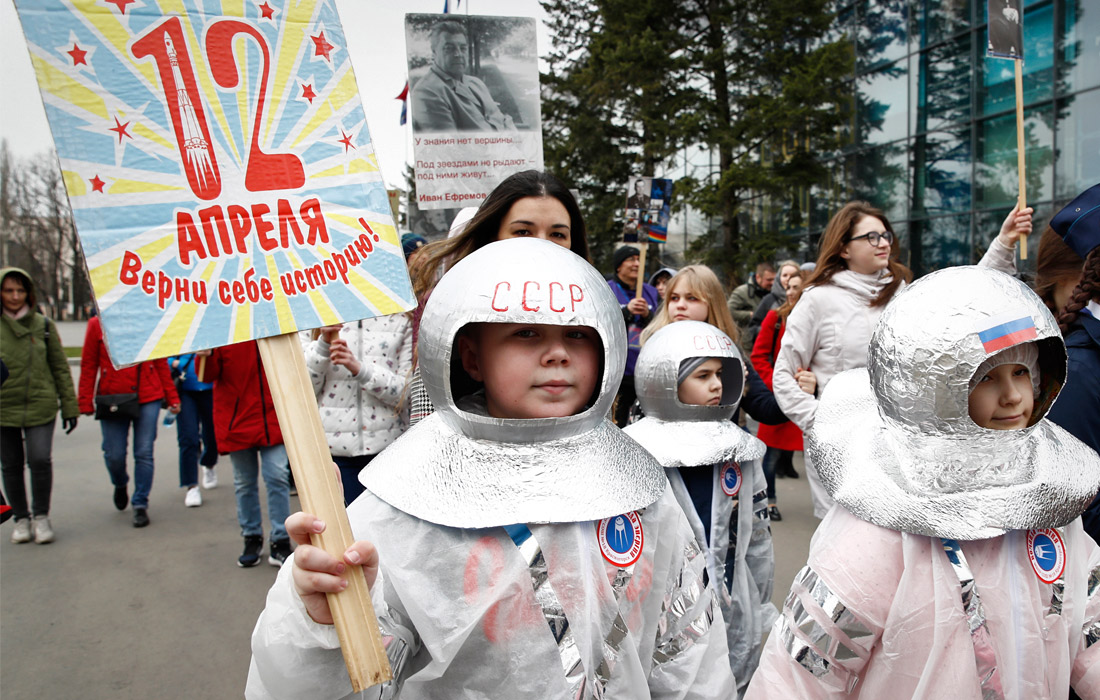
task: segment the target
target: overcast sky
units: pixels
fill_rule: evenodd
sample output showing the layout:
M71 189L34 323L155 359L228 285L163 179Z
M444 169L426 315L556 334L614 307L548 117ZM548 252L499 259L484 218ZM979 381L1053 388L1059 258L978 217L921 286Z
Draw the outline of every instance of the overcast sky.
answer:
M440 13L444 0L336 0L374 145L385 180L389 186L404 186L403 163L412 156L409 126L399 126L401 103L395 98L405 85L407 71L405 50L404 13ZM22 157L52 149L53 144L13 0L0 0L0 137L5 138L13 154ZM463 0L456 13L534 17L544 21L545 15L537 0ZM541 20L538 25L538 50L544 56L549 50L549 34Z

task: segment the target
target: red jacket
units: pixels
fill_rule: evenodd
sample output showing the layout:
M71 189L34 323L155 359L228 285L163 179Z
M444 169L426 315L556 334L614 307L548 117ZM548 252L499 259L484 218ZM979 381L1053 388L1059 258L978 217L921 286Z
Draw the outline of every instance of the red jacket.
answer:
M751 353L751 362L765 384L771 391L775 358L778 356L786 323L779 322L776 310L770 310L762 322ZM791 420L778 425L768 425L761 423L759 427L757 437L767 445L776 449L792 451L799 451L803 449L803 437L799 428Z
M178 405L180 401L167 365L163 360L147 361L137 365L117 370L113 366L104 343L99 317L94 317L89 320L82 350L78 400L80 412L84 414L95 413L94 396L99 395L138 393L139 403L167 400L169 405Z
M282 444L283 440L273 401L263 368L258 346L254 340L215 349L205 364L203 381L213 383L213 413L217 445L220 453L225 454L248 448Z

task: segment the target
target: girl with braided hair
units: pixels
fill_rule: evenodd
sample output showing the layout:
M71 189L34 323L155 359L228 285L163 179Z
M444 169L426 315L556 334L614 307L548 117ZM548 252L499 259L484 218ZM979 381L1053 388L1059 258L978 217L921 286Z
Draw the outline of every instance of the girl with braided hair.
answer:
M1065 340L1068 358L1067 380L1061 396L1050 412L1049 418L1100 453L1100 183L1079 196L1055 216L1041 238L1037 264L1036 291L1055 315ZM1093 539L1100 543L1100 496L1082 516L1084 527Z

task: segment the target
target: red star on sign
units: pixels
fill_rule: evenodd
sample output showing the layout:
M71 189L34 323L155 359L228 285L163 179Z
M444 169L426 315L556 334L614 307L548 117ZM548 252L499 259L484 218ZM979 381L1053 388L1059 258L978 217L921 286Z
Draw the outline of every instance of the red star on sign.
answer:
M125 130L130 123L130 121L120 125L118 118L116 116L115 119L116 127L108 129L117 133L119 142L121 144L123 136L132 139L132 136Z
M331 62L330 53L335 47L326 40L322 30L318 36L311 36L311 38L315 44L315 56L321 56L326 60Z
M351 148L355 148L355 146L352 142L352 137L346 134L342 129L341 132L343 138L338 141L345 145L345 154Z
M73 49L67 52L71 57L73 61L73 66L80 65L80 64L87 65L86 57L87 51L80 49L78 45L74 43Z
M102 193L104 188L105 182L100 179L97 173L94 178L88 181L92 184L93 192L98 192Z
M271 7L269 3L265 1L263 4L258 6L261 12L262 19L272 19L273 21L274 8Z
M105 2L116 5L115 6L119 9L120 13L124 15L126 6L136 1L134 0L105 0Z
M311 84L302 84L302 97L306 99L311 103L314 98L318 96L316 94L313 90Z

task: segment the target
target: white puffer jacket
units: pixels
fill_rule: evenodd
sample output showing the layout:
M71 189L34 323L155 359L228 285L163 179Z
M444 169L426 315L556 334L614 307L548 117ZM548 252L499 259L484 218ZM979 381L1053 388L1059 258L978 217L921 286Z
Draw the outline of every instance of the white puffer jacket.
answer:
M350 350L362 366L358 376L352 376L346 367L331 364L329 356L329 344L320 338L307 343L305 350L306 363L317 399L328 444L333 455L345 457L377 454L404 432L408 427L407 410L398 410L412 363L412 327L405 313L348 323L340 330L340 338L346 341Z
M783 413L805 432L811 427L817 406L817 398L799 389L795 376L799 369L810 369L816 376L818 396L834 375L843 371L866 366L869 341L884 306L871 307L871 303L891 278L856 273L846 270L835 274L828 284L808 288L803 293L788 318L773 375L773 391ZM978 265L1010 274L1015 272L1015 249L1007 247L995 238Z

